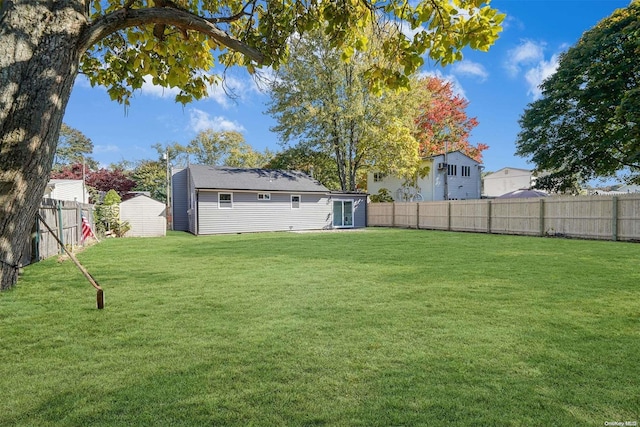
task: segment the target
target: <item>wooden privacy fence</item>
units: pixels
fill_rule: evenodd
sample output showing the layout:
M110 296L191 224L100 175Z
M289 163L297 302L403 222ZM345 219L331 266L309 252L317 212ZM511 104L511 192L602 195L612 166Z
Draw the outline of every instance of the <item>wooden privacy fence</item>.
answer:
M91 227L95 232L94 206L73 201L62 201L51 199L43 199L38 212L55 234L53 237L39 219L36 219L30 238L26 245L26 249L23 254L22 265L27 265L64 252L56 240L55 236L66 246L71 248L82 245L82 215L86 217Z
M594 196L562 196L533 199L490 199L454 201L420 202L371 203L368 208L368 226L380 226L507 234L542 236L561 236L594 239L640 241L640 194Z

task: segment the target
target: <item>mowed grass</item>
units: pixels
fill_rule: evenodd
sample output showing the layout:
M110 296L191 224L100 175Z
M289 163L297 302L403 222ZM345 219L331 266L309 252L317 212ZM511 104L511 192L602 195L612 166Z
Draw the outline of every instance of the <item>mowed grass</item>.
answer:
M78 255L80 260L105 289L105 310L97 310L95 292L70 261L47 260L27 268L16 288L0 294L0 425L46 426L51 425L225 425L437 426L442 425L506 426L591 425L640 420L640 248L638 244L408 230L370 229L343 233L278 233L200 237L174 232L165 238L107 240Z

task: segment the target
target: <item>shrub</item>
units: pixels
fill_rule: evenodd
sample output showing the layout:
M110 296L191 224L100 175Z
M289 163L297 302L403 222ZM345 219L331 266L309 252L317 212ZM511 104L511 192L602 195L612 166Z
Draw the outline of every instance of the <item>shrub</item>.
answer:
M393 202L393 199L388 189L384 188L381 188L378 192L377 194L373 195L370 197L372 202L378 203L385 202Z

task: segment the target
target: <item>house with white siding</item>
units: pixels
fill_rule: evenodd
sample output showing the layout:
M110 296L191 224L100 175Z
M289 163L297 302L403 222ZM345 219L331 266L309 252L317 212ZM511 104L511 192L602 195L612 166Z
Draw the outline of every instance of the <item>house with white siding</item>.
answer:
M45 189L44 198L66 201L74 201L87 204L89 200L89 193L83 180L63 179L51 179L48 183Z
M483 180L483 195L487 197L497 197L518 190L524 190L532 188L535 184L536 178L531 170L509 167L505 167L494 172L486 174Z
M167 227L166 215L166 207L164 203L156 200L144 194L136 194L136 195L120 203L120 220L124 222L128 222L131 228L125 235L125 237L156 237L165 236Z
M187 168L173 171L172 180L173 229L191 232L196 235L276 231L292 231L366 227L366 194L333 193L318 182L302 172L277 170L192 165Z
M484 166L460 151L423 158L420 168L427 171L423 176L418 176L414 183L409 183L403 178L388 175L377 172L369 172L367 178L367 190L369 194L378 194L381 189L386 189L395 201L431 201L481 199L481 174Z

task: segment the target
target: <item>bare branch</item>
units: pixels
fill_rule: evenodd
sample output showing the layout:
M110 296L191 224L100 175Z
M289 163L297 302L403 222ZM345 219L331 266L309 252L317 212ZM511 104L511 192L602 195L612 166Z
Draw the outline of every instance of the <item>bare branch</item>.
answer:
M203 18L212 23L227 23L236 21L240 19L244 16L250 16L253 14L246 11L249 6L255 7L255 0L251 0L245 4L243 8L237 13L231 16L226 17L210 18Z
M171 25L186 30L193 30L207 35L218 42L218 43L243 54L259 64L263 63L264 55L260 52L226 33L204 18L182 9L168 8L148 8L144 9L121 9L100 18L86 29L81 37L78 45L79 53L83 53L93 45L109 35L123 29L136 26L159 24Z

